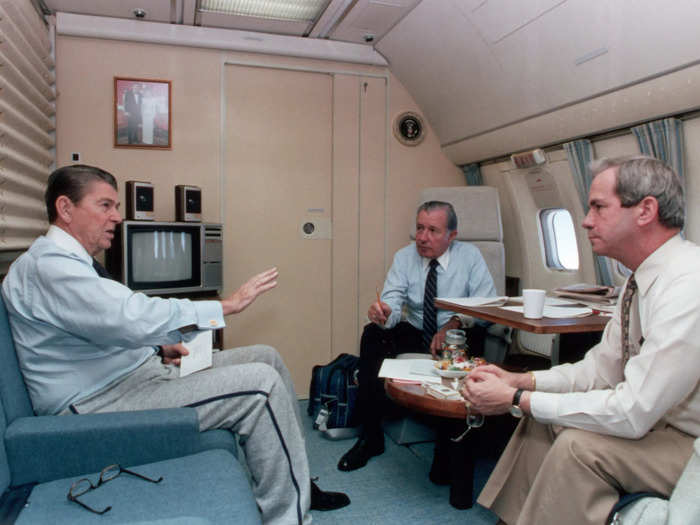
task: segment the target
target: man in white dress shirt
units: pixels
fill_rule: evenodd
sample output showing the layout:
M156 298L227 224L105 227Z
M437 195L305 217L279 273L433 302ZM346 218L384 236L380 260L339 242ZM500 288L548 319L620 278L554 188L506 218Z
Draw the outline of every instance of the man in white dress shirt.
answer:
M583 223L595 253L612 257L634 272L628 280L616 310L600 341L581 361L527 374L510 373L489 365L472 373L462 392L466 400L484 414L510 413L523 418L477 501L509 524L602 524L622 492L653 492L669 496L691 454L693 442L700 430L700 248L679 235L684 223L684 202L680 178L662 161L646 157L603 159L593 164L588 213Z

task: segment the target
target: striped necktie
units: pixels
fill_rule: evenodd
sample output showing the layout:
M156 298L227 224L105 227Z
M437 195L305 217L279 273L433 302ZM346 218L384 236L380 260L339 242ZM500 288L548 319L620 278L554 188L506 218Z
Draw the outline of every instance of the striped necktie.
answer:
M637 284L633 273L629 279L622 299L621 318L621 338L622 360L622 367L624 368L630 356L629 325L632 304L634 295L637 289Z
M93 258L93 262L92 264L97 273L100 277L110 279L114 279L113 277L97 260Z
M430 269L428 273L425 286L423 306L423 331L422 335L423 349L429 352L431 342L437 330L437 312L434 303L437 290L437 267L439 263L435 258L430 261Z

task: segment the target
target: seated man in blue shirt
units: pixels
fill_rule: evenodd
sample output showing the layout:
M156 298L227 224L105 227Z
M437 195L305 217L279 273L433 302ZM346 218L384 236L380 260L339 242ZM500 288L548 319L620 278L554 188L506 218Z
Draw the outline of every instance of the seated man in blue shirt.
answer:
M369 307L368 316L371 323L365 326L360 347L358 409L363 431L357 442L341 459L338 465L339 470L350 471L363 467L370 458L384 452L384 439L381 423L385 402L383 382L378 379L378 373L383 359L396 357L398 353L415 352L430 352L434 355L440 351L447 330L462 328L462 319L446 310L436 310L433 304L434 297L496 296L496 292L492 278L478 248L471 244L454 240L457 235L457 217L451 205L445 202L431 201L423 204L417 209L416 228L416 240L396 253L385 282L380 302L373 302ZM483 327L480 343L474 333L467 336L472 356L483 344ZM431 284L431 271L436 281ZM405 312L406 320L401 319Z
M323 492L310 480L299 409L289 372L275 349L261 344L213 354L213 367L181 378L175 365L187 351L180 343L195 336L199 331L224 327L224 316L241 312L263 293L276 286L278 273L274 267L253 277L227 298L220 301L195 301L149 297L108 278L101 278L93 265L93 257L111 245L116 226L121 222L116 180L110 173L90 166L77 165L60 168L50 175L45 197L51 228L12 264L2 286L21 370L36 414L88 413L182 407L196 407L201 430L224 428L238 434L252 478L253 490L264 523L310 523L309 509L330 510L349 504L346 494ZM155 353L160 344L163 360Z

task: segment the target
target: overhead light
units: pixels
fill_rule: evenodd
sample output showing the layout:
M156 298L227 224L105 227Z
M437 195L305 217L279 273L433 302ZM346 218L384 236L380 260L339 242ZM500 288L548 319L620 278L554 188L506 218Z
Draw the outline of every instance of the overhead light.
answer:
M329 0L201 0L199 10L201 12L205 12L254 17L277 20L311 22L316 21L327 5Z

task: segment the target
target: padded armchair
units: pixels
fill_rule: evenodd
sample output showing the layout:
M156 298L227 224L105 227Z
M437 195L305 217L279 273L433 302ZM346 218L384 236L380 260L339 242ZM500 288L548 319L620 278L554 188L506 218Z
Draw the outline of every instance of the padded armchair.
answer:
M124 523L184 520L189 523L229 523L233 515L238 523L260 523L260 516L245 472L237 459L235 438L229 431L221 430L200 433L196 411L191 408L100 414L50 416L35 416L19 369L4 302L0 299L0 400L0 490L0 523L37 523L92 523L99 519L113 523ZM95 484L102 468L115 463L151 477L164 477L161 483L153 484L125 474L84 495L85 501L96 508L112 507L108 514L100 517L67 500L68 490L77 479L87 477Z

